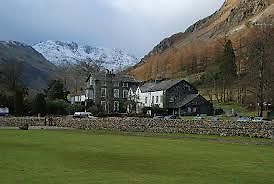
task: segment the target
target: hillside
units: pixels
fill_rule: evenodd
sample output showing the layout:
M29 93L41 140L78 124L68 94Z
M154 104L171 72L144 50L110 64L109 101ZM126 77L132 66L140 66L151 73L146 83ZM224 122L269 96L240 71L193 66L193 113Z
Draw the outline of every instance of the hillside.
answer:
M32 47L22 43L13 41L1 41L0 44L0 64L7 63L8 63L12 60L14 60L18 61L21 65L22 74L22 78L21 81L28 87L32 90L37 91L41 90L47 86L48 80L50 80L50 78L54 76L56 69L56 67L48 61L39 53L32 48Z
M83 46L73 42L50 41L46 41L37 44L32 47L41 53L44 57L57 66L69 64L75 64L82 60L90 59L95 61L97 65L110 70L115 70L115 71L124 69L134 65L138 62L137 58L129 54L124 51L117 49L111 49L88 46L88 45Z
M160 76L162 77L169 78L185 77L190 75L194 75L204 71L207 66L215 61L216 54L222 46L219 41L227 37L232 40L236 46L240 37L244 39L249 39L249 28L258 25L268 25L273 24L274 16L274 0L226 0L222 7L215 13L197 22L188 28L185 32L176 34L162 41L149 53L143 58L139 64L132 68L129 72L138 79L143 80L150 80Z

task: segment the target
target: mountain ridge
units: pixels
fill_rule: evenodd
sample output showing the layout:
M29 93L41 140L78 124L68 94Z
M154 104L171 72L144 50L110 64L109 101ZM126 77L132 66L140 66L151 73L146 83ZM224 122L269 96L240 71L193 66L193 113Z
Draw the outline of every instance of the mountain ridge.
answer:
M71 42L55 41L50 40L33 45L33 48L42 54L44 57L57 66L69 64L75 64L82 60L90 59L95 61L97 65L110 70L121 70L134 65L138 62L138 59L122 50L118 49L111 49L100 47L95 47L87 45L80 45L75 42Z
M177 33L163 40L157 45L136 65L129 70L129 73L141 80L152 80L157 76L152 73L163 73L169 75L174 75L180 72L179 69L182 68L182 65L186 65L189 61L179 61L181 56L177 55L186 55L190 53L189 50L193 49L193 47L204 47L205 44L212 45L216 44L217 40L229 36L234 37L238 34L246 34L245 31L250 25L269 23L273 24L274 14L274 0L226 0L219 10L207 17L198 21L189 27L183 32ZM162 66L164 65L176 65L172 70ZM175 61L170 61L172 57ZM195 52L199 51L190 51Z
M21 67L22 73L22 83L26 86L31 90L40 91L46 88L49 80L55 75L57 68L43 57L40 53L33 49L31 46L21 42L15 41L0 41L0 64L12 64L11 61L14 60L20 64L22 68Z

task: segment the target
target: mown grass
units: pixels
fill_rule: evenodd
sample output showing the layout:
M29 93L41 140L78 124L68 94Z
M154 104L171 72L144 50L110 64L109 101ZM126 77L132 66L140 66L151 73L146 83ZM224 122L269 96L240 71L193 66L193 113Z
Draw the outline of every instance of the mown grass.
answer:
M228 110L229 111L233 109L235 113L236 113L240 116L247 116L254 117L258 116L258 112L249 110L249 109L244 106L240 104L229 102L231 103L216 103L218 102L214 103L214 107L217 108L221 108L225 110Z
M244 138L235 137L225 138L214 136L204 136L164 134L120 133L111 132L73 131L56 131L38 130L32 131L0 130L0 183L10 184L17 183L23 184L36 183L67 183L65 184L73 183L80 184L84 183L105 184L124 184L133 183L148 184L152 183L163 184L200 183L223 184L230 183L267 184L274 183L274 145L272 140Z

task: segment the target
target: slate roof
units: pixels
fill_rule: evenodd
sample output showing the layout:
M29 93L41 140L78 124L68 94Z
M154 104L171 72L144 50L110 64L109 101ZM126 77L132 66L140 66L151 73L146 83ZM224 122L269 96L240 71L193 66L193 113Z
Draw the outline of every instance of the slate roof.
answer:
M169 89L180 82L184 80L180 79L181 80L176 79L178 80L168 80L162 81L158 83L154 82L156 83L147 83L142 86L140 87L142 88L140 88L143 93L148 92L165 91Z
M196 94L189 94L191 95L187 95L184 99L177 102L169 108L180 108L184 106L185 106L190 103L194 100L200 96L202 95Z
M95 79L94 80L102 81L106 80L110 80L111 79L112 81L123 82L129 82L134 83L139 82L135 80L134 77L130 76L131 75L119 74L113 74L102 72L97 72L99 73L92 74L89 76L87 82L91 76Z
M138 85L133 85L129 88L135 93L137 91L138 87Z

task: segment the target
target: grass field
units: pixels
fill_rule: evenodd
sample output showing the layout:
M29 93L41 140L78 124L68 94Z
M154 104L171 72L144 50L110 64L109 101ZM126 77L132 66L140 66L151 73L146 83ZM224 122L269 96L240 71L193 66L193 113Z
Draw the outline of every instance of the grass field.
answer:
M42 183L49 184L63 183L68 184L85 184L89 183L100 184L179 184L185 183L188 184L216 184L238 184L274 184L274 145L272 140L244 138L226 138L211 136L172 135L126 134L100 132L82 131L47 131L38 130L32 131L0 130L0 184L29 184L33 183L38 184Z

